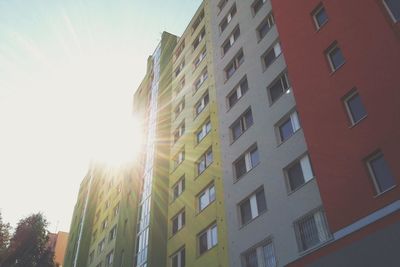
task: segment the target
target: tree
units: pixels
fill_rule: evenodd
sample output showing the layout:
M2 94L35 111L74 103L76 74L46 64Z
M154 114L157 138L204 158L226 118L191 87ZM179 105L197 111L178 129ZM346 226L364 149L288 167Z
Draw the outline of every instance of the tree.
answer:
M11 228L9 223L5 223L3 222L1 212L0 213L0 263L1 263L5 255L7 248L9 244L10 238L10 230Z
M54 267L55 265L53 260L54 254L48 246L48 231L46 230L48 223L41 213L37 213L30 216L19 221L19 222L13 236L10 241L5 257L2 263L1 267Z

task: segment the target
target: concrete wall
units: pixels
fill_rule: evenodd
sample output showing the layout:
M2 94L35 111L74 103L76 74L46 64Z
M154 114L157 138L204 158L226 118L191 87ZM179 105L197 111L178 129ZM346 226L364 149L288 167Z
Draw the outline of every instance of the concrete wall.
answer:
M315 178L293 193L289 194L284 175L283 168L308 151L304 140L303 131L300 130L284 143L279 145L274 126L280 119L294 109L296 105L292 92L285 94L271 106L266 88L286 67L284 56L280 55L271 66L264 71L261 58L265 51L278 39L278 31L274 26L260 42L257 38L256 28L271 10L270 0L266 2L257 14L253 15L251 5L253 1L228 1L222 12L218 14L217 1L211 1L212 18L213 42L215 46L214 55L215 70L222 159L223 177L228 228L228 245L230 260L230 266L241 266L241 254L261 241L271 237L274 245L278 266L282 266L299 256L293 224L295 220L313 209L322 205ZM267 211L246 225L241 227L239 220L238 204L260 186L264 187L267 207ZM236 183L232 163L255 142L259 151L260 163ZM252 111L254 124L233 143L230 137L229 127L249 106ZM249 90L231 109L228 108L226 98L228 94L241 79L247 74ZM240 48L243 48L244 62L230 79L225 81L224 69ZM221 46L237 24L239 24L241 35L227 53L222 57ZM236 2L237 13L221 35L218 25L234 3Z

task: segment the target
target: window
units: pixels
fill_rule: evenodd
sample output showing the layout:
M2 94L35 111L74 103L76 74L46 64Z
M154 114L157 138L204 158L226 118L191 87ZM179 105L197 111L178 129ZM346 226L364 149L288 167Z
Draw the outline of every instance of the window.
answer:
M229 0L220 0L217 6L218 6L218 7L219 12L223 11L222 10L225 6L228 1Z
M262 56L264 67L265 69L269 67L281 53L282 52L281 47L279 42L276 42L273 46L269 48L266 53Z
M202 10L194 22L192 26L192 32L194 32L197 28L203 19L204 17L204 10Z
M107 267L112 266L114 257L114 251L111 251L106 257L106 265Z
M185 157L185 152L183 147L175 156L173 160L174 160L174 164L175 168L182 163Z
M181 248L180 250L173 255L171 257L171 262L172 267L185 267L185 248Z
M286 173L290 190L290 191L294 191L295 190L313 178L314 178L314 176L311 165L310 160L308 155L305 155L299 159L294 162L286 168Z
M332 71L335 71L344 64L345 60L341 51L336 42L327 50L326 55L327 57Z
M206 56L207 51L205 46L204 48L196 58L193 63L195 68L196 69Z
M214 201L215 201L216 196L215 193L215 189L214 184L212 184L209 186L199 194L198 201L198 205L199 211L202 211L204 209Z
M257 217L266 210L266 202L263 187L244 200L239 204L239 209L241 222L241 225L245 225L253 219Z
M185 178L183 175L173 187L173 198L174 200L182 194L185 189Z
M89 262L88 260L89 264L89 265L93 262L94 256L94 251L91 251L89 255Z
M250 108L244 112L230 127L231 134L233 141L237 140L245 131L253 125L253 118L251 109Z
M328 17L325 10L324 6L322 4L316 8L312 13L313 18L316 28L319 29L328 22Z
M212 248L217 245L218 241L217 229L217 225L215 223L214 225L205 230L201 233L198 236L199 254L201 255Z
M228 13L222 20L219 25L220 29L221 34L226 28L236 13L237 12L236 5L237 4L234 4Z
M330 234L328 228L324 212L320 209L317 210L301 218L294 223L295 227L295 230L298 242L299 250L301 251L305 251L318 245L326 241L330 238Z
M247 77L245 76L239 83L239 84L235 86L233 90L228 94L228 105L230 109L234 104L236 104L241 97L248 91L248 86Z
M262 8L263 4L267 1L265 0L255 0L252 5L252 8L254 15L258 13L258 11Z
M244 61L243 51L241 48L240 51L236 54L232 60L225 68L225 73L226 79L229 79L236 71L239 67Z
M224 56L227 52L233 45L236 41L240 35L240 30L239 25L237 25L232 32L225 41L222 46L222 51Z
M286 92L288 92L290 86L288 78L287 73L282 73L276 80L272 82L270 86L268 88L269 95L270 97L271 103L273 103L278 99Z
M197 174L199 175L209 166L210 166L213 161L213 159L212 148L210 147L200 158L197 162Z
M200 130L198 130L196 134L197 142L198 143L200 143L211 130L211 122L209 118L208 118L206 122L201 126Z
M388 9L389 13L394 21L395 22L399 22L400 20L400 2L397 0L383 0L383 2L386 8Z
M120 204L119 203L114 207L113 212L113 216L116 217L118 215L119 211L119 206Z
M207 91L206 93L195 105L195 110L196 116L200 114L208 104L209 102L209 96Z
M179 45L177 47L175 51L175 59L179 58L180 54L181 54L185 47L185 39L183 39Z
M207 80L208 76L207 68L205 68L202 72L201 74L196 80L194 84L194 88L196 92L206 80Z
M104 249L105 245L105 238L104 238L99 242L98 247L98 254L102 253Z
M195 50L201 42L203 39L205 35L205 28L203 27L201 31L196 38L192 45L193 46L193 50Z
M179 115L183 110L185 106L185 102L183 98L176 107L174 111L175 114L175 118L179 116Z
M256 166L259 162L259 155L258 150L256 145L254 145L238 159L233 163L236 176L236 180L237 179L241 178L244 174L248 172Z
M367 161L368 168L370 172L370 174L374 182L377 193L382 193L386 191L396 185L396 182L394 177L385 159L384 160L384 155L379 151L370 157Z
M273 244L271 240L269 240L263 244L251 249L245 253L244 254L242 258L244 263L244 266L249 267L276 267L276 259Z
M106 217L102 223L102 224L101 228L102 226L102 230L106 229L108 224L108 217Z
M185 124L184 122L182 123L177 127L179 128L175 130L174 135L174 143L176 143L180 137L184 134L185 130Z
M275 23L274 18L272 13L270 13L261 23L257 28L256 31L257 31L258 39L261 40L269 31L274 25Z
M109 242L113 240L116 236L116 232L117 228L116 225L110 230L109 235Z
M344 99L345 104L350 120L352 124L353 125L357 123L361 120L367 116L367 114L363 104L362 104L360 96L356 91L354 91L348 96Z
M185 65L185 61L183 59L182 61L179 65L175 70L175 77L177 77L183 69Z
M296 131L300 129L300 125L297 112L295 111L290 114L290 115L285 117L282 122L280 122L277 126L279 133L279 142L283 142L290 138Z
M184 210L180 212L172 219L172 233L173 235L177 233L180 229L182 229L185 224L185 212Z

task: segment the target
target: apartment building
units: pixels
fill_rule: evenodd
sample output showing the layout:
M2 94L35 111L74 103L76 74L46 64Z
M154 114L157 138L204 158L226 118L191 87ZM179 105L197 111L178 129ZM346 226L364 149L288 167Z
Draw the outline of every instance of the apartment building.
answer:
M133 262L132 252L134 247L134 237L136 230L136 209L138 201L138 190L139 186L135 168L128 167L112 168L98 164L90 166L91 167L81 184L76 205L75 205L65 257L63 266L70 267L86 266L91 267L132 266Z
M263 0L203 0L181 37L164 32L160 43L148 61L147 74L134 96L134 112L143 117L146 140L144 152L134 169L137 183L125 188L139 193L127 211L134 221L129 221L130 234L120 237L130 244L125 252L130 261L114 262L114 266L158 267L213 266L253 267L298 266L398 266L400 261L397 251L400 246L400 175L397 139L400 135L400 128L396 124L400 111L398 63L400 59L400 5L394 0L315 1ZM75 212L78 218L93 215L78 205ZM77 232L79 220L75 219L71 232ZM90 237L81 234L81 239L90 244Z

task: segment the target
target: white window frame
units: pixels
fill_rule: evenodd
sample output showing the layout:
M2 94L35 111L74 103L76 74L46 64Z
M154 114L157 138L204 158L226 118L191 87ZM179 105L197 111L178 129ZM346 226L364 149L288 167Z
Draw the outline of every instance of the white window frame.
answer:
M361 100L361 96L360 95L356 89L353 89L349 94L345 96L343 100L347 113L349 119L352 126L357 124L364 119L368 115L365 109L365 107ZM360 96L360 100L363 107L366 113L365 114L365 115L358 120L356 122L351 111L351 106L350 108L349 101L354 97L358 95L359 98Z
M204 189L200 192L197 198L198 205L197 206L199 212L203 211L206 208L216 200L216 192L214 183L213 183L209 185ZM202 207L201 199L204 195L206 202ZM209 192L213 192L212 194Z
M297 219L294 223L294 227L298 245L299 251L302 252L308 251L319 246L324 243L331 239L331 235L325 214L324 210L322 208L318 208ZM309 247L303 247L303 241L304 235L301 233L300 224L305 222L310 219L314 220L314 224L317 228L316 229L319 241L319 243Z
M193 62L194 68L195 71L197 68L201 63L206 56L207 54L207 49L205 45L204 48L205 49L202 49L198 56L197 56Z
M381 157L385 160L386 164L388 165L388 163L386 160L382 151L377 151L367 158L366 162L369 173L373 181L376 193L378 195L382 194L390 190L396 186L397 185L395 180L394 179L394 184L390 187L387 188L383 190L382 191L378 183L378 179L372 166L371 162ZM389 169L390 174L393 176L393 175L389 167L389 166L387 166Z
M185 210L183 209L177 213L171 220L172 231L171 229L172 236L173 235L174 235L182 229L185 225L186 218L185 217ZM177 221L177 228L175 232L174 231L174 224L176 219Z
M260 41L265 37L275 24L275 19L272 12L270 12L257 27L256 29L258 40ZM262 29L264 25L268 25L268 29L262 37L261 35L261 27Z
M236 4L235 2L231 7L228 12L220 22L218 27L221 34L225 31L232 20L232 18L236 15L237 11ZM226 23L225 27L222 27L223 23L224 24Z
M201 175L213 162L213 154L212 147L209 147L204 154L203 153L199 160L196 161L197 171L197 175ZM200 167L198 167L202 164L204 164L204 169L201 171L200 172Z
M316 28L318 30L322 28L322 27L328 23L329 19L328 14L327 16L326 10L323 4L322 3L316 7L312 13L313 20ZM327 17L326 21L324 22L320 25L317 19L317 16L323 9Z
M343 54L341 49L336 41L335 42L331 44L329 48L327 49L325 53L332 73L333 72L334 72L341 68L345 63L346 61ZM343 62L339 65L335 67L332 60L331 53L338 48L340 52L341 53L343 58Z
M209 95L208 90L200 99L195 105L195 117L197 117L205 108L208 104L210 100L209 99ZM206 102L206 98L208 99ZM200 107L200 111L199 109Z
M185 251L185 247L183 247L181 248L170 257L171 259L171 267L175 267L173 266L173 261L176 256L177 258L177 265L176 267L182 267L186 265L184 264L186 263L182 262L182 252Z
M298 114L296 110L295 110L290 113L290 114L285 116L284 118L280 120L276 126L277 136L278 134L278 140L279 144L282 143L283 143L290 139L295 133L301 129L301 125L299 119ZM282 139L281 131L281 127L287 122L290 121L293 131L289 137L285 140Z
M217 224L215 223L209 227L201 232L202 233L198 234L197 241L199 249L198 248L199 254L199 255L203 255L206 251L208 251L214 247L218 244L218 233ZM200 251L200 237L204 235L206 234L207 240L207 250L202 253Z
M179 178L179 179L175 184L172 189L172 199L174 200L178 198L183 192L185 188L185 184L184 186L185 181L185 177L184 175ZM178 194L176 196L175 193L175 189L177 189Z
M257 144L255 144L250 147L250 148L237 159L235 160L233 164L235 175L236 180L238 180L242 178L243 176L254 168L259 164L260 160L257 162L253 164L251 160L251 153L255 151L257 151L258 155L258 157L260 157ZM246 172L239 176L238 175L236 172L236 164L243 159L244 159L245 164Z
M256 253L257 260L257 264L258 266L269 267L276 267L277 265L276 253L275 252L275 247L271 238L269 238L264 241L263 241L249 249L243 253L242 254L242 266L246 266L247 262L246 261L246 256L251 253ZM268 247L269 247L270 257L272 256L272 260L269 262L266 261L265 249L263 248Z
M208 73L207 68L205 68L200 75L196 80L194 84L194 92L196 92L200 89L203 84L208 78Z
M260 215L267 211L266 204L265 202L265 210L261 211L259 211L259 208L257 202L257 194L261 192L263 192L264 198L266 201L265 192L265 191L263 187L259 188L255 191L249 196L242 200L238 205L239 212L240 218L240 225L243 226L249 223ZM250 209L251 217L249 221L245 222L243 221L242 216L241 210L242 205L246 203L248 200L250 204Z
M394 23L398 23L400 20L400 18L396 20L396 19L392 11L389 6L386 2L386 0L382 0L383 4L387 10L387 11L389 14Z
M196 132L196 139L197 143L200 143L211 131L212 127L210 118L207 118L205 122L204 122L200 128L201 129Z
M106 262L105 262L107 267L108 267L112 266L114 259L114 250L111 251L111 252L107 254L106 258Z
M306 184L311 180L315 178L315 176L312 167L311 161L308 154L304 154L299 158L294 161L289 165L285 168L285 174L287 178L287 180L289 192L293 192L297 190ZM296 164L300 164L304 180L302 184L295 188L291 188L290 183L289 169L296 165Z
M264 70L264 71L273 64L276 59L282 54L282 50L279 39L278 41L274 42L269 48L262 56L262 62ZM268 54L272 52L272 50L274 54L274 58L267 66L265 58Z
M249 90L247 76L245 75L235 87L231 90L227 96L227 103L228 109L232 108L247 92ZM230 98L232 95L236 95L236 100L235 102L231 104L230 102ZM243 82L247 84L247 87L244 92Z
M240 30L239 23L232 31L225 41L223 43L221 47L222 52L222 56L223 56L229 51L240 36ZM229 45L229 47L228 47L225 52L225 47L228 43Z

